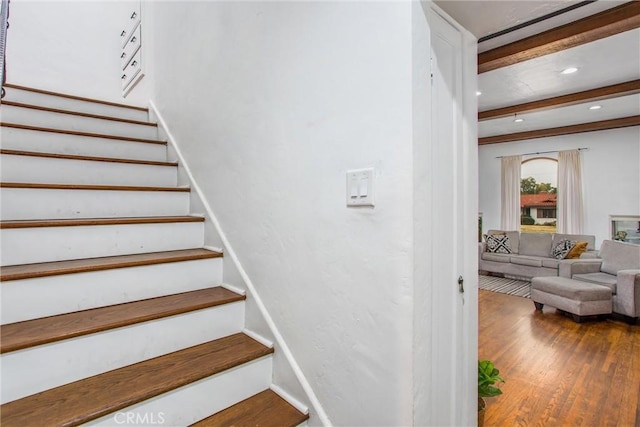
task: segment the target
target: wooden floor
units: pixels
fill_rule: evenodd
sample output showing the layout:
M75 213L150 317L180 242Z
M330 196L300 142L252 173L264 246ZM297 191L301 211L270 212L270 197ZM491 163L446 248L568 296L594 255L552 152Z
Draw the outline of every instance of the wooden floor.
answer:
M547 306L540 312L535 311L532 301L524 298L479 290L479 359L492 359L506 381L502 388L504 395L488 399L484 426L589 426L607 426L630 427L640 426L640 326L631 326L623 322L610 320L578 324Z

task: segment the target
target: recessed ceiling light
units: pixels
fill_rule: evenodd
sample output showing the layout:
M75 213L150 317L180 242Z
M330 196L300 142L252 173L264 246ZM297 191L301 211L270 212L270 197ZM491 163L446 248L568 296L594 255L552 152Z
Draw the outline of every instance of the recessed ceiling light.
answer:
M574 73L579 70L578 69L574 67L570 67L565 69L560 73L563 74L570 74Z
M591 110L597 110L602 108L602 106L600 105L594 105L588 108Z
M516 118L514 121L515 123L519 123L524 122L524 119L520 118Z
M482 95L482 92L480 91L476 91L476 96L478 96Z

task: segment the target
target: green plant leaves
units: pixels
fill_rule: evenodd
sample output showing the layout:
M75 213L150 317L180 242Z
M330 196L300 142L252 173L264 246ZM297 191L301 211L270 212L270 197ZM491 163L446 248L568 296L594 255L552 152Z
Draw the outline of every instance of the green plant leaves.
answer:
M501 390L494 385L500 386L505 381L499 374L499 370L495 368L493 362L486 360L478 360L478 397L491 397L503 394Z

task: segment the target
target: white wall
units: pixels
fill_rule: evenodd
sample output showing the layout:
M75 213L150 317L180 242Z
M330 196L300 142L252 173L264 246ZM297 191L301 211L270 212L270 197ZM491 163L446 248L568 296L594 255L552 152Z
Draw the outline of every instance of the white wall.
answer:
M411 2L376 2L156 2L151 8L154 28L154 102L167 122L228 238L332 422L337 425L408 425L412 423L411 351L412 329L412 65ZM376 207L356 209L345 207L345 170L376 166Z
M49 90L76 94L119 102L123 102L120 85L120 31L123 17L127 17L127 2L119 1L56 1L12 0L10 4L9 29L7 35L7 82ZM146 102L150 95L141 85L126 101L135 103Z
M583 172L583 186L585 209L585 234L595 234L597 247L604 240L611 239L609 217L613 214L640 215L640 127L633 127L614 130L594 132L500 144L484 145L479 148L479 209L483 214L483 230L498 229L500 222L500 160L497 156L511 155L552 150L566 150L584 147L589 149L581 153Z

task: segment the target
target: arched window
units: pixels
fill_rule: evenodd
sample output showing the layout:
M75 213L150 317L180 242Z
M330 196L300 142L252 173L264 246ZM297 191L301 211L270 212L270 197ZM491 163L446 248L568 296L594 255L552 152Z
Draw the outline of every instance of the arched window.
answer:
M533 157L523 161L521 167L521 193L520 197L521 211L521 230L529 232L555 232L557 220L557 160L549 157Z

